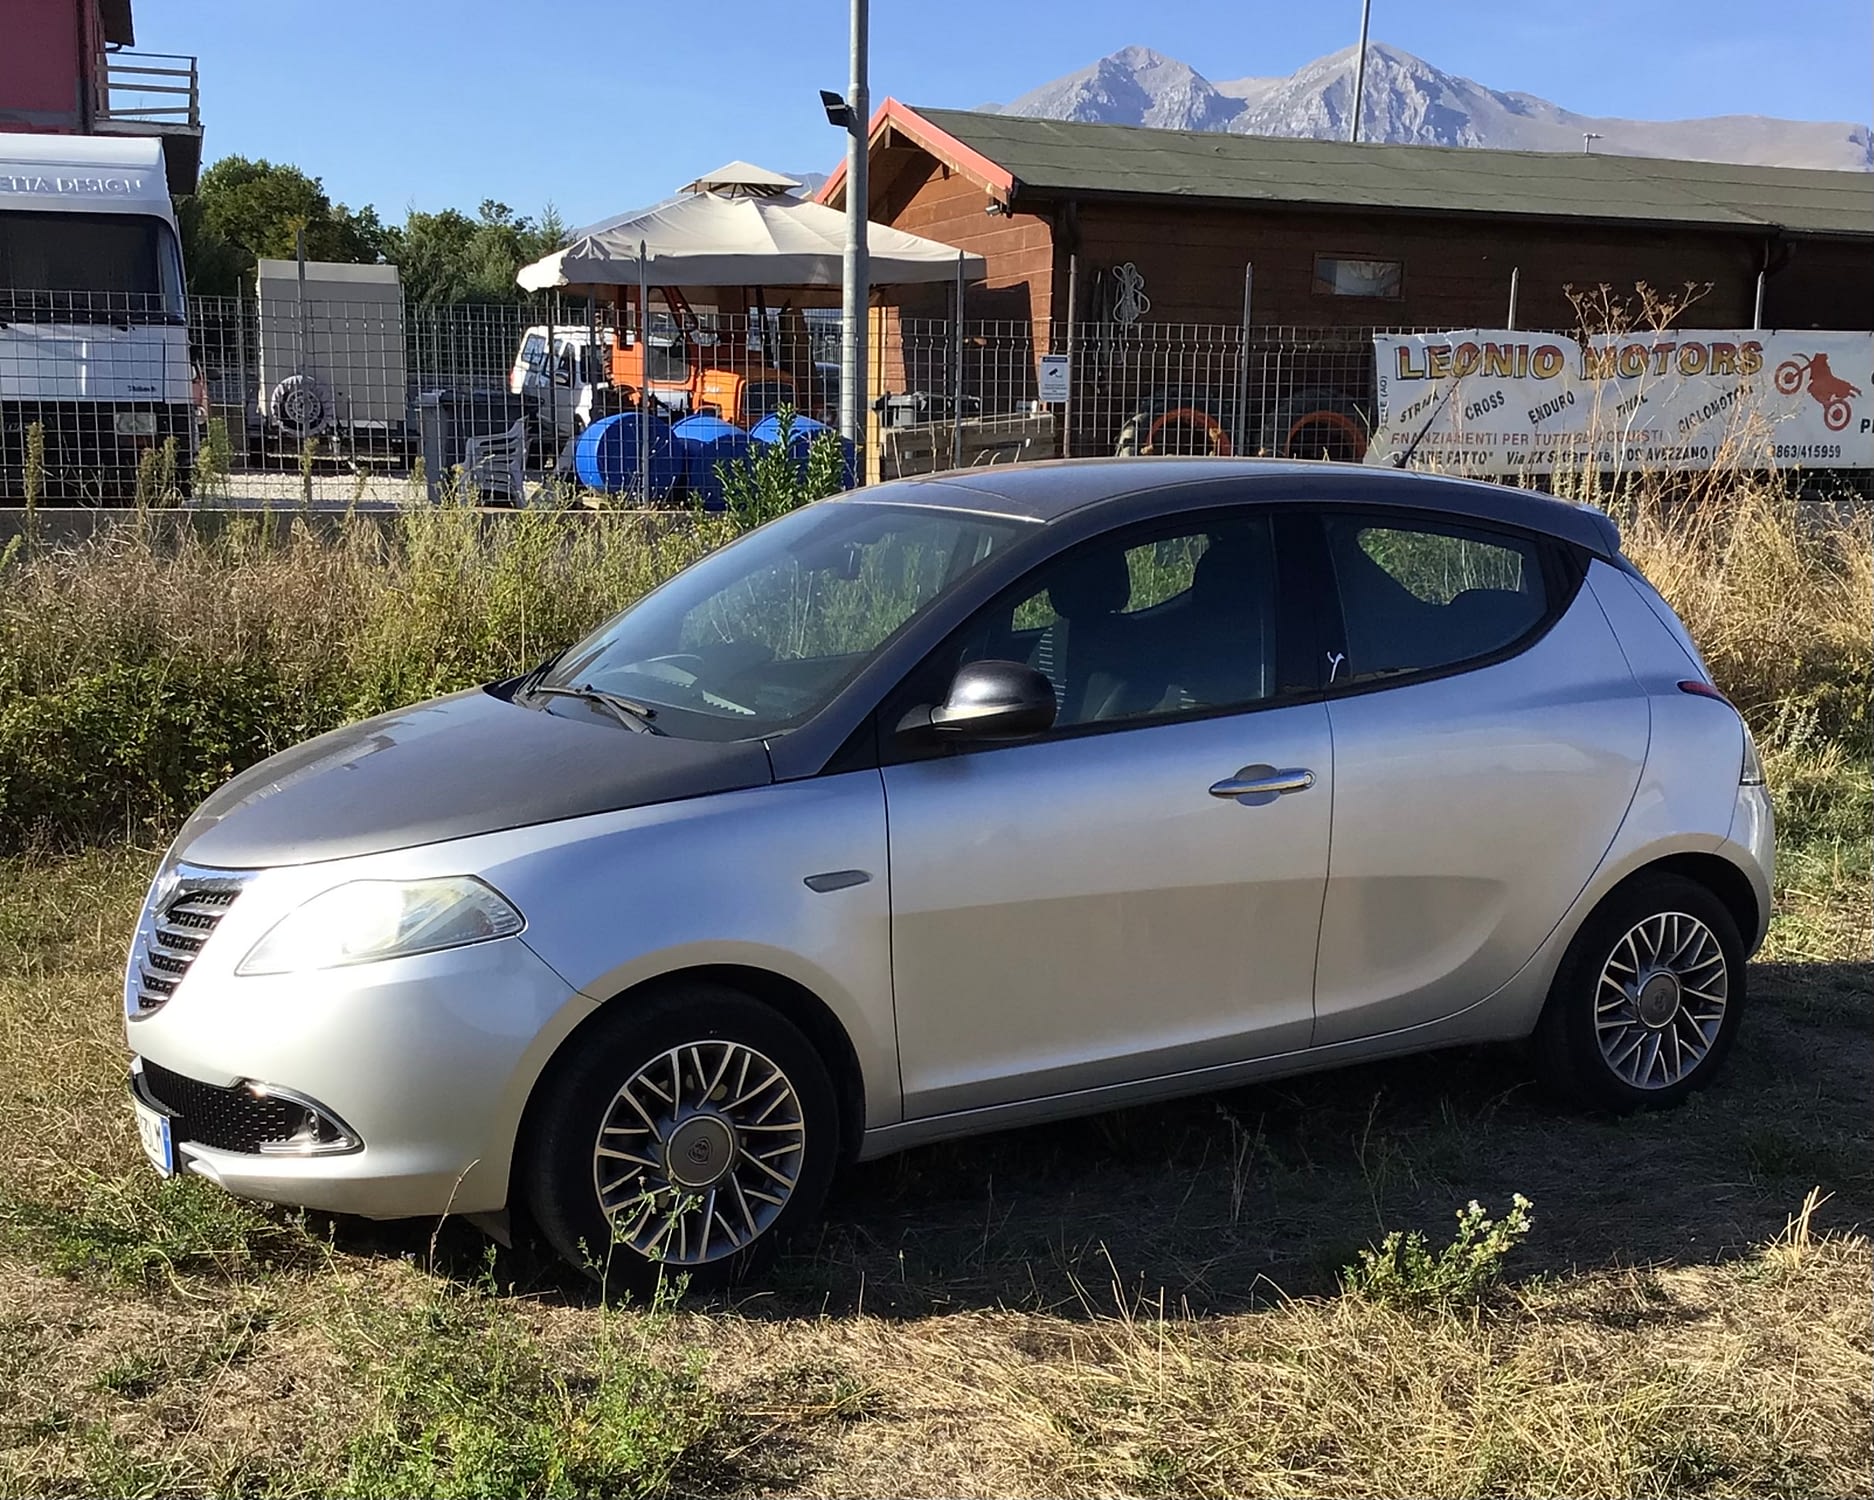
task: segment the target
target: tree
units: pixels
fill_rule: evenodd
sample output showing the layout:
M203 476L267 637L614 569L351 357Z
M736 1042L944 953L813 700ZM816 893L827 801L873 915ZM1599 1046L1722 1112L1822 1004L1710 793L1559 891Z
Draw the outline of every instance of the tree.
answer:
M320 180L291 165L230 155L216 162L203 174L197 195L177 204L192 291L229 294L258 257L290 258L295 255L298 230L304 229L308 259L369 264L381 260L389 232L370 205L356 211L331 201Z
M431 213L412 210L402 226L388 231L384 245L385 257L398 265L406 294L413 302L514 302L522 295L514 277L522 266L557 248L565 235L565 225L550 204L537 222L517 214L505 203L485 198L474 218L454 209Z

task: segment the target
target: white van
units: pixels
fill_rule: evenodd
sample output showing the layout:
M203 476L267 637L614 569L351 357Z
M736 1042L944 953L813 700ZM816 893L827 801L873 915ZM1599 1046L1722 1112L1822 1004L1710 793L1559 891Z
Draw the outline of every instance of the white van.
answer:
M611 329L600 329L595 343L592 331L585 327L553 327L549 354L549 328L538 325L525 329L510 372L509 390L524 399L529 421L540 434L557 431L556 448L578 435L596 416L603 415L601 392L609 387L609 358L616 337Z
M0 137L0 494L20 495L26 487L29 434L37 423L44 443L39 488L46 498L102 503L131 499L143 455L175 438L174 486L186 494L197 442L182 256L159 139L9 134Z

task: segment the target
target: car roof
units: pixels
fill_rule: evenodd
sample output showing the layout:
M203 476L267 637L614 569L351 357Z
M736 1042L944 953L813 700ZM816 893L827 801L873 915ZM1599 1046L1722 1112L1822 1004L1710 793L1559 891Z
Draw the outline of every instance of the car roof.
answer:
M1557 537L1610 559L1620 550L1617 526L1604 512L1503 484L1354 464L1245 458L1129 457L1057 460L969 469L882 482L840 497L847 503L922 505L1001 516L1047 524L1071 514L1162 490L1168 511L1227 500L1238 503L1331 502L1399 507L1502 522Z

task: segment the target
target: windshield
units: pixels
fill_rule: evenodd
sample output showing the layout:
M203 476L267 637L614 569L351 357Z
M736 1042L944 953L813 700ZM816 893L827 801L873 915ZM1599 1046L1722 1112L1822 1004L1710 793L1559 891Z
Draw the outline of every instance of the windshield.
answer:
M0 213L0 321L152 322L182 320L182 274L174 237L163 221L147 216L29 211Z
M832 501L806 506L701 560L631 607L567 652L541 681L543 687L599 689L653 709L658 731L682 737L725 740L764 737L805 721L833 698L896 632L988 557L1026 530L1029 523L932 508Z

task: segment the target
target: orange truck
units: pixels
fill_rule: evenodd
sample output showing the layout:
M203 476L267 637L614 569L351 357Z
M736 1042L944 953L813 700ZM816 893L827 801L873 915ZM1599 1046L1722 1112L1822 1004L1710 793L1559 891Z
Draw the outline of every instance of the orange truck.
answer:
M647 387L653 398L670 409L686 414L710 413L746 430L783 405L798 406L793 376L767 364L760 351L739 349L718 341L700 342L685 331L666 336L654 330L649 341L649 369L647 382L645 345L633 331L611 344L610 377L613 387L630 396Z

